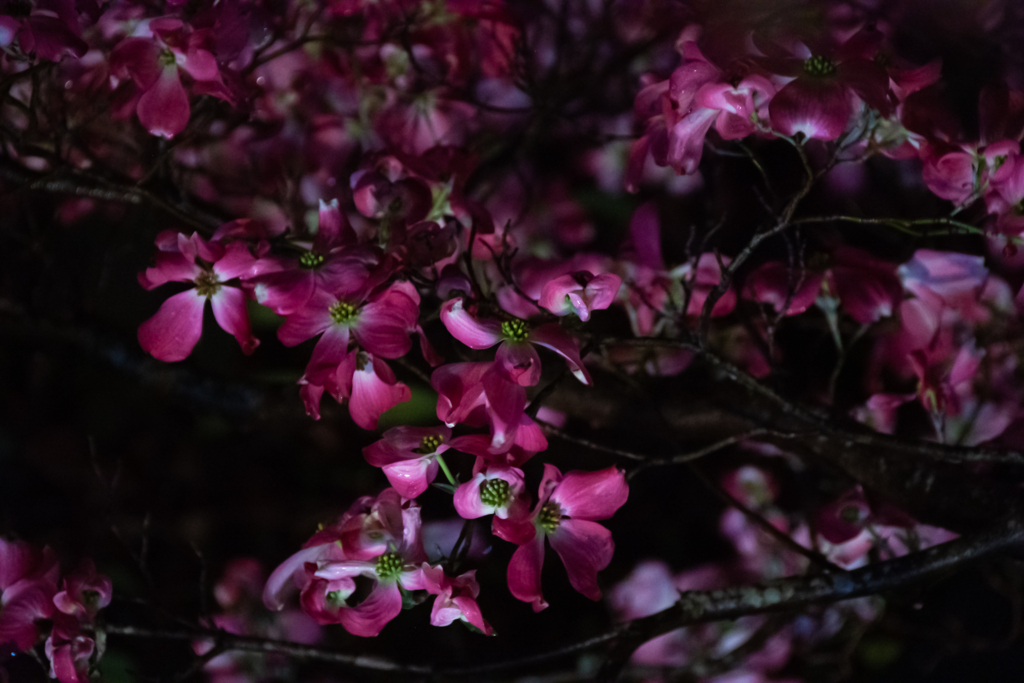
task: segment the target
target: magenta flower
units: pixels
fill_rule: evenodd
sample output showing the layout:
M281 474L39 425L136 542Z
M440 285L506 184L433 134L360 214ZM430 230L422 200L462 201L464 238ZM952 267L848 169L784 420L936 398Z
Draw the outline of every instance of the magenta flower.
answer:
M278 611L284 608L289 591L300 589L302 608L320 624L341 623L341 613L354 609L345 602L355 590L355 577L364 571L374 572L376 563L367 561L382 557L398 547L403 558L409 558L412 563L426 560L420 536L420 510L414 501L405 501L398 492L389 488L374 496L360 497L333 525L322 528L305 543L302 549L287 559L272 572L263 590L263 602L269 609ZM317 576L319 568L347 561L363 561L354 573L344 572L333 578ZM379 594L373 603L366 606L361 617L346 616L355 623L381 606L382 602ZM383 600L384 607L389 609L390 602ZM382 564L395 563L386 558Z
M817 272L809 272L779 261L771 261L758 266L746 277L744 293L745 298L769 305L776 311L784 315L796 315L804 312L814 304L820 294L824 274Z
M260 274L252 280L256 300L280 315L288 315L302 308L309 300L316 289L355 292L361 289L368 281L371 269L378 263L379 255L375 250L367 248L352 248L356 240L355 234L340 212L337 200L327 203L321 200L319 210L319 226L310 248L303 252L297 261L293 259L265 259L274 263L270 267L263 267Z
M0 7L0 47L6 48L16 40L21 50L27 54L35 53L37 57L50 61L60 61L64 56L83 57L88 50L88 46L80 37L81 32L76 4L73 0L40 0L23 4L12 0L6 0Z
M887 117L891 108L888 98L889 77L884 68L874 61L882 34L866 27L839 46L825 45L810 47L798 43L793 54L774 63L774 71L782 76L796 77L774 94L768 107L773 128L789 136L800 133L811 139L835 140L843 133L854 111L854 103L861 101Z
M752 72L748 60L734 60L724 71L711 63L701 52L696 43L687 40L682 47L683 63L673 72L669 80L649 83L637 95L634 109L636 118L646 120L646 133L633 144L626 174L626 190L636 192L642 175L644 163L649 152L658 166L671 166L677 173L689 175L697 171L701 160L705 137L713 125L724 140L740 139L757 132L757 122L767 119L767 104L777 89L764 75Z
M446 426L430 427L399 426L385 432L382 439L363 449L364 456L370 465L381 468L391 484L403 497L410 499L415 498L424 492L436 477L439 467L438 458L449 449L458 447L467 437L451 438L451 430Z
M15 648L22 651L27 650L35 644L40 634L37 620L50 618L54 612L53 596L56 592L56 584L60 568L49 547L41 551L23 542L9 542L0 537L0 644L13 643Z
M139 95L136 108L140 122L150 133L170 138L184 130L190 116L189 97L181 82L179 68L189 74L196 82L196 89L203 93L230 100L221 78L220 68L212 52L212 31L208 29L193 31L179 19L164 17L149 21L150 37L127 37L110 52L111 71L119 77L132 79Z
M348 550L352 538L351 531L340 539L347 556L343 559L319 563L309 590L303 593L303 608L321 623L339 623L352 634L359 636L374 636L402 610L401 587L407 590L420 590L426 587L420 565L427 560L420 536L419 508L413 503L404 503L395 490L389 489L383 492L364 515L362 533L370 532L376 539L372 545L377 548L383 545L382 552L369 557L359 548ZM373 581L373 589L358 605L352 606L347 602L355 590L355 578L360 576Z
M192 282L195 286L166 300L155 315L141 325L138 331L138 339L143 348L157 359L168 362L181 361L190 354L201 336L203 315L206 302L210 301L215 318L222 329L234 335L245 354L251 354L260 343L252 334L246 307L246 295L240 288L224 285L226 281L243 276L251 271L256 261L243 242L233 242L225 245L215 241L208 242L196 234L189 237L174 231L166 231L157 236L156 243L159 250L156 257L156 265L139 274L139 283L148 291L167 282Z
M93 639L82 634L80 622L69 615L57 613L54 618L53 628L45 644L45 653L51 664L50 676L64 683L89 683L88 671L91 659L96 650L96 645Z
M954 252L943 252L920 248L914 254L913 258L899 267L898 272L904 287L933 312L937 318L944 309L951 309L968 321L987 321L991 315L991 309L981 294L993 277L986 266L984 257Z
M300 392L307 414L315 419L320 419L319 405L325 389L339 402L348 399L349 412L354 422L362 428L370 430L376 429L379 416L399 403L410 400L411 392L408 386L399 382L387 362L361 350L353 350L343 357L338 365L316 380L310 378L309 371L298 381Z
M669 270L662 256L659 217L654 203L646 203L636 210L630 222L629 234L622 247L623 259L626 263L629 292L627 310L634 332L638 337L658 334L676 314L700 315L708 296L721 280L720 258L722 264L728 265L732 260L709 252ZM716 301L711 313L713 317L728 315L736 306L736 292L730 287L723 296Z
M303 306L289 315L276 334L285 346L294 346L322 333L305 372L310 380L322 379L348 356L350 339L354 339L365 351L384 358L398 358L408 353L412 346L410 334L416 332L420 298L415 288L410 282L396 282L382 292L368 297L365 291L352 291L336 286L333 291L317 288Z
M448 626L456 620L462 620L489 636L494 635L492 627L484 619L479 606L476 601L480 589L475 577L475 569L456 577L448 577L440 566L431 566L425 563L422 568L423 587L431 594L437 596L433 605L430 623L435 626Z
M523 386L535 386L540 378L540 359L533 345L539 345L550 349L563 357L574 375L585 384L591 384L591 379L580 358L578 344L563 331L557 323L550 323L534 328L525 320L517 318L501 321L494 319L478 318L465 309L462 297L447 301L441 308L441 320L452 335L471 348L484 349L500 344L496 354L496 361L511 381Z
M713 124L723 140L742 139L756 132L756 121L765 119L766 106L777 90L764 75L749 72L749 64L737 62L731 66L728 74L709 62L694 42L687 42L683 47L683 63L671 76L667 93L672 109L665 109L668 134L667 154L664 163L656 157L658 165L670 165L680 174L692 174L698 169L705 137Z
M902 286L896 274L896 264L878 259L867 252L850 247L840 247L831 254L812 259L813 267L801 271L779 262L769 262L752 271L746 280L746 295L751 299L771 305L777 311L790 315L802 313L814 302L827 306L829 301L838 301L844 311L861 324L868 324L893 315L903 298Z
M83 561L78 570L66 576L63 581L63 590L54 596L53 601L58 610L68 615L74 616L84 622L92 622L99 610L109 605L112 597L112 583L108 577L97 574L94 563L88 559Z
M600 599L601 592L597 584L597 573L610 563L614 550L614 544L610 532L595 521L610 518L627 500L628 488L623 471L613 467L595 472L570 472L563 476L556 466L545 464L545 473L540 485L537 503L532 512L517 519L494 517L493 532L503 539L518 544L508 568L509 589L517 599L532 603L535 612L548 607L541 590L541 573L544 557L544 538L548 539L566 567L570 582L577 591L594 600Z
M596 276L585 270L559 277L546 283L543 287L539 302L539 306L560 317L575 313L583 322L589 320L591 311L607 309L615 299L622 282L620 276L610 273L603 273Z
M527 405L525 388L509 380L503 370L496 362L447 364L436 369L431 378L431 385L438 393L437 417L451 427L459 423L474 427L489 426L491 435L487 452L492 455L515 453L517 445L523 453L533 454L547 448L547 442L536 423L524 412ZM484 454L473 445L473 439L466 436L459 449L480 456ZM513 464L520 464L530 456L526 455Z

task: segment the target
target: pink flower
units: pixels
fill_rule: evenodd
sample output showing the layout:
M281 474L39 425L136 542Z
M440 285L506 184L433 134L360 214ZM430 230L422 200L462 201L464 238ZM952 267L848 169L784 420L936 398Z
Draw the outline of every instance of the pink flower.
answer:
M491 455L515 453L518 446L523 457L513 458L516 464L521 464L531 455L547 448L547 442L536 423L524 412L527 405L525 389L519 384L509 381L504 370L495 362L482 363L457 363L444 365L435 370L431 378L431 386L438 392L437 417L451 427L460 422L472 427L489 426L491 437L487 452ZM472 439L466 438L459 449L482 457L484 452L472 446Z
M82 40L76 5L72 0L51 0L40 2L29 2L22 6L13 2L4 3L5 15L0 15L0 46L7 47L17 39L20 49L27 54L35 53L41 60L60 61L64 56L83 57L88 50L88 45ZM23 8L25 15L19 17L11 16L19 10Z
M722 70L708 60L693 41L685 41L682 47L683 62L672 74L669 80L649 83L638 93L634 108L636 118L646 120L646 132L632 146L626 178L626 189L631 192L636 191L648 151L658 166L671 166L677 173L690 175L698 170L706 135L713 125L724 140L740 139L757 132L756 121L767 119L767 104L777 89L765 76L751 71L749 61L735 60Z
M781 313L788 300L785 315L800 314L816 301L825 306L837 300L845 312L862 324L868 324L892 315L903 298L902 286L896 274L896 264L877 259L865 251L845 246L836 249L832 254L818 257L812 267L802 272L777 262L767 263L754 270L747 278L746 293L750 298L770 305Z
M548 606L541 593L541 573L544 557L544 538L548 538L565 565L572 585L577 591L594 600L600 599L601 592L597 584L597 572L609 565L614 551L614 543L608 530L595 521L610 518L627 500L628 490L623 471L613 467L595 472L569 472L565 476L553 465L545 464L545 472L539 488L538 501L532 512L517 519L495 517L493 523L494 532L503 539L518 544L508 569L509 589L517 599L532 603L534 611L540 611Z
M651 202L638 208L631 219L628 236L621 249L627 268L627 281L630 286L627 309L634 332L638 336L654 335L661 331L666 323L676 315L700 315L708 295L721 281L721 268L717 254L706 252L698 257L669 270L662 255L659 219L656 206ZM713 317L728 315L736 306L736 292L730 287L724 295L716 301L711 313ZM727 266L732 260L721 256L721 262Z
M243 276L250 272L256 261L243 242L232 242L226 245L216 241L208 242L195 233L190 238L174 231L164 231L157 236L156 243L159 250L156 257L156 265L139 274L139 283L148 290L168 282L192 282L195 288L174 295L166 300L155 315L140 326L138 336L141 346L156 358L166 362L181 361L190 354L201 336L203 315L206 302L210 301L215 318L222 329L234 335L245 354L251 354L260 343L252 334L246 307L246 295L240 288L224 285L231 279Z
M55 617L52 631L45 644L45 653L51 664L50 673L51 678L55 678L62 683L89 683L88 671L93 654L97 651L94 640L82 634L79 621L59 612Z
M0 644L12 643L19 650L27 650L35 644L39 636L38 620L50 618L54 612L53 596L56 592L56 583L60 568L48 547L41 551L23 542L9 542L0 537Z
M762 509L772 504L778 494L779 486L771 474L753 465L748 465L729 472L722 479L722 487L732 496L755 510Z
M608 601L616 620L626 621L650 615L670 607L679 600L679 591L674 584L670 568L659 560L646 560L639 563L632 572L609 592ZM639 664L679 666L685 664L687 659L686 631L677 630L650 640L637 649L631 660Z
M448 577L440 566L431 566L425 563L422 567L423 586L431 595L436 595L431 614L431 624L435 626L448 626L456 620L464 621L488 636L494 635L492 627L484 619L476 599L480 591L479 585L475 578L475 569L456 577Z
M433 427L399 426L385 432L382 439L363 449L364 456L369 464L382 469L392 486L404 497L410 499L415 498L424 492L435 478L439 468L438 457L452 447L458 449L463 437L451 438L451 430L445 426Z
M509 380L523 386L534 386L540 379L540 360L533 343L548 348L565 358L573 374L584 384L591 384L591 379L580 358L578 344L555 323L545 324L535 328L522 318L513 318L502 321L495 319L479 318L465 309L463 298L456 298L445 303L441 310L441 320L452 335L472 349L485 349L500 343L495 360L504 371Z
M484 459L478 458L473 471L473 479L460 485L454 494L453 503L458 514L465 519L473 519L492 514L499 518L506 519L519 513L515 506L521 503L525 487L524 474L520 469L505 465L487 464Z
M375 547L383 545L383 552L366 558L365 548L349 549L344 535L341 540L346 559L320 562L309 587L302 595L302 607L320 623L339 623L354 636L376 636L386 624L401 612L402 602L400 586L406 590L420 590L426 588L420 566L426 559L420 536L419 508L413 502L403 503L392 488L381 493L362 521L365 528L368 523L380 541L373 543ZM354 606L348 603L355 590L357 577L372 580L373 586L366 598Z
M303 548L282 563L268 578L263 594L264 605L273 610L282 610L290 588L300 589L303 610L321 624L340 623L355 635L376 635L383 626L401 611L402 602L398 583L411 590L421 589L421 571L415 566L426 560L421 538L420 510L414 501L405 501L398 492L389 488L377 495L361 497L333 525L323 528L305 543ZM359 575L375 582L374 589L356 606L347 602L356 591L356 579Z
M306 371L307 378L314 382L326 377L348 356L350 337L371 354L385 358L400 358L412 348L410 334L417 329L420 298L415 288L410 282L396 282L382 292L368 296L366 291L350 291L344 288L316 289L306 303L288 316L285 322L278 330L278 338L287 346L294 346L317 335L322 335L314 349Z
M194 30L179 19L164 17L149 21L150 37L129 37L121 41L110 54L111 71L118 76L131 78L139 94L136 111L143 126L153 134L170 138L184 130L191 115L188 95L181 83L179 67L196 80L196 90L227 100L231 100L223 84L219 66L211 51L212 29Z
M777 261L772 261L758 266L746 277L744 293L747 298L771 306L775 311L785 315L796 315L804 312L814 304L820 293L823 277L822 273L799 269Z
M84 622L92 622L99 610L109 605L112 597L112 584L108 577L97 574L94 563L88 559L83 561L79 569L63 579L63 590L54 596L53 601L59 611L75 617Z
M311 379L308 374L299 379L300 392L307 414L315 419L320 419L319 404L325 389L339 402L348 399L348 408L353 421L362 428L370 430L376 429L378 420L382 414L399 403L411 400L411 392L408 386L399 382L391 369L384 360L362 350L353 350L343 357L333 371L328 365L326 374L318 375L319 379Z
M356 240L355 234L340 212L337 200L327 203L321 200L319 211L319 226L310 248L304 251L298 259L276 259L273 264L262 268L260 274L252 279L256 299L280 315L288 315L303 307L317 289L339 292L358 292L368 281L371 268L377 264L379 252L368 248L352 248Z
M607 309L615 299L622 281L619 276L609 273L603 273L596 276L586 271L581 271L559 277L545 284L539 301L541 307L560 317L574 313L583 321L589 320L591 311Z
M784 76L797 76L776 93L769 104L769 112L774 129L791 136L800 133L810 139L835 140L843 133L854 111L854 103L860 100L887 117L891 108L888 98L889 77L885 70L874 61L881 35L873 29L863 29L840 46L821 45L813 49L801 44L797 45L792 56L780 60L773 65L776 72Z
M724 72L707 60L693 41L683 45L683 63L671 76L667 95L672 109L665 109L668 129L668 146L666 162L681 174L692 174L697 170L702 154L704 138L713 124L724 140L741 139L756 132L755 120L766 118L766 106L776 90L768 79L758 73L748 73L749 65L737 63L730 66L730 73ZM666 165L656 157L658 165Z
M933 414L948 414L954 416L960 414L962 407L962 399L972 395L973 383L978 371L984 351L975 349L973 343L962 347L952 361L942 357L930 357L925 350L916 350L910 353L908 359L918 379L918 397L924 407Z

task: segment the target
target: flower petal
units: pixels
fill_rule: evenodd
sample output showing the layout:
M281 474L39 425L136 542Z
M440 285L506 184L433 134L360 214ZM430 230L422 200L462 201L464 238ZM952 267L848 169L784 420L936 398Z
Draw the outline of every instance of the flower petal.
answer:
M613 466L603 470L592 472L573 471L566 473L551 495L551 500L557 502L562 508L565 515L578 519L597 520L610 518L628 499L628 488L623 471Z
M562 356L566 361L570 370L577 379L583 383L588 385L592 384L592 380L579 355L579 348L576 340L571 337L556 323L550 323L531 330L528 341L545 347Z
M510 591L514 597L522 601L532 603L533 611L538 612L549 606L543 597L541 587L541 574L544 558L544 534L537 533L531 542L520 545L513 555L508 567L507 578Z
M207 297L201 296L194 288L175 295L166 300L154 316L140 325L138 332L138 339L142 348L159 360L167 362L177 362L189 356L202 334L203 313Z
M493 513L493 508L483 503L480 496L480 487L487 479L483 473L478 473L471 481L462 484L457 488L453 497L453 503L458 514L465 519L475 519Z
M505 373L509 380L521 386L534 386L539 382L541 375L541 365L539 356L533 346L526 342L518 342L506 341L499 346L495 359Z
M253 353L258 346L260 342L252 333L246 306L247 297L243 291L234 287L221 287L217 293L210 297L211 306L216 320L221 328L233 335L239 343L244 354L249 355Z
M836 81L819 81L801 77L784 86L772 99L769 105L770 116L773 127L787 135L802 133L810 139L835 140L843 133L852 113L848 90Z
M356 636L369 637L378 635L384 626L398 615L402 609L402 598L397 583L393 582L386 583L380 582L373 590L365 600L355 608L342 609L339 614L340 622L345 629Z
M458 298L447 301L441 308L440 316L442 321L450 333L457 339L471 348L476 349L484 349L489 348L502 341L501 324L495 320L478 320L463 308L463 299Z
M600 600L601 592L597 584L597 572L606 567L611 561L614 551L614 542L610 531L596 522L580 519L563 519L554 533L547 535L553 548L560 556L567 570L570 582L576 590L592 600Z
M349 402L349 410L352 418L360 427L370 430L376 429L379 416L396 405L411 400L411 390L404 384L398 383L389 367L381 359L369 359L362 370L354 372L352 378L352 392Z
M177 65L169 65L164 67L160 77L153 86L146 91L139 100L136 111L143 126L153 134L170 138L184 130L190 116L189 98L180 82Z
M425 456L415 459L405 460L386 465L382 469L389 482L404 498L411 499L416 498L424 492L437 476L439 466L436 458L431 456Z
M690 175L697 172L702 155L704 141L707 133L720 112L714 109L700 108L681 118L669 131L669 139L668 162L679 174Z

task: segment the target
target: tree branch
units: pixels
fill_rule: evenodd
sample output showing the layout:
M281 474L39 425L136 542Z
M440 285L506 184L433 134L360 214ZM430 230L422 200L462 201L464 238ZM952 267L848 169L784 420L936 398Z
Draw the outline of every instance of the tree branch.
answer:
M637 647L655 637L684 626L736 618L747 615L787 611L813 603L830 603L905 588L995 553L1024 548L1024 515L1017 509L1012 516L984 532L959 539L902 557L877 563L849 572L790 577L755 585L737 586L711 591L688 591L681 594L675 605L658 613L622 624L600 635L534 655L480 665L442 665L402 663L369 655L355 655L293 642L232 634L221 630L201 628L186 630L151 629L127 625L108 625L103 628L107 634L121 637L190 641L200 639L212 639L226 650L284 654L299 659L331 663L355 669L385 672L405 677L438 678L471 678L482 681L481 676L521 669L601 646L611 647L599 677L603 681L612 681Z
M1010 549L1024 547L1024 522L1019 510L1013 515L987 531L971 537L965 537L899 558L877 563L849 572L780 579L757 586L739 586L713 591L690 591L682 593L674 606L656 614L627 622L604 642L612 641L611 651L598 677L598 681L613 681L634 650L648 640L686 625L732 619L746 615L789 610L815 603L828 603L900 589L992 554Z

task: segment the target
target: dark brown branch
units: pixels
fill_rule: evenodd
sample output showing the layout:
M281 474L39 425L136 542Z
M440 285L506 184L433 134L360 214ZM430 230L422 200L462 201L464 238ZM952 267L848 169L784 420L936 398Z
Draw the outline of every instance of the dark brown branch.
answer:
M690 342L658 339L637 339L618 342L625 345L675 347L694 351L718 378L727 380L744 393L733 397L736 413L746 416L744 430L760 426L778 431L781 435L765 435L760 439L808 459L813 459L862 484L875 495L898 506L922 522L965 533L983 528L1006 512L1021 496L1007 479L994 478L963 467L963 462L988 462L1020 466L1024 461L1024 456L1017 452L944 445L922 441L910 441L874 432L854 422L787 399L734 365Z
M759 586L741 586L712 591L691 591L682 593L674 606L656 614L627 623L608 639L614 644L597 680L613 681L636 647L657 636L687 625L735 618L746 615L789 610L816 603L828 603L900 589L995 553L1024 547L1024 524L1020 515L1016 514L987 531L972 537L966 537L902 557L874 564L847 573L787 578L768 582Z

